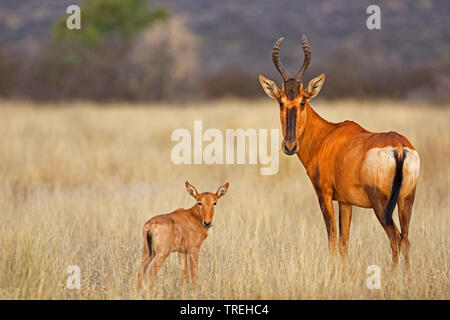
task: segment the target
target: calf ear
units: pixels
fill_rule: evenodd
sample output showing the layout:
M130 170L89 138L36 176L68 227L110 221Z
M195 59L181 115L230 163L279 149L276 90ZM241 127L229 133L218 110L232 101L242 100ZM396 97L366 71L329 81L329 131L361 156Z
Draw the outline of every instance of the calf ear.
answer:
M225 195L227 192L229 185L228 181L227 183L220 187L218 189L216 193L217 198L219 198Z
M313 79L309 82L308 86L304 92L304 95L306 99L311 99L315 97L320 91L324 82L325 78L325 76L326 75L322 74L317 77Z
M198 192L194 186L192 185L187 181L186 180L185 185L187 190L190 195L196 199L197 199L198 193Z
M277 86L274 82L268 79L261 75L260 74L259 79L261 85L267 95L272 98L277 99L278 99L281 93L280 89Z

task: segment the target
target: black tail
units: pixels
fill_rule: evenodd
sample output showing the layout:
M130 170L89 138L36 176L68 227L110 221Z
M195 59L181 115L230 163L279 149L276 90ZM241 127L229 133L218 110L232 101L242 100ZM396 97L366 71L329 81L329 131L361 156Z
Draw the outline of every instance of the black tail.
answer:
M396 167L395 174L392 187L391 192L388 203L385 210L385 224L392 224L392 220L393 212L395 208L398 198L403 178L403 165L405 153L401 155L398 154L398 150L397 149L393 151L396 162Z
M151 232L148 232L146 238L148 247L149 255L151 258L152 256L152 237L150 233Z

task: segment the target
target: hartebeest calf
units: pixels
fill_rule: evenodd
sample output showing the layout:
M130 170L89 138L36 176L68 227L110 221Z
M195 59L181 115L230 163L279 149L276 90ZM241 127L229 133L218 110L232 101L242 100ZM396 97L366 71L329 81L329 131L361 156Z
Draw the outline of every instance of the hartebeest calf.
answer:
M302 45L305 57L303 64L293 79L279 61L279 54L282 38L275 43L272 54L273 63L283 79L283 85L281 91L275 83L261 75L259 79L264 90L268 96L277 100L280 107L280 115L283 134L282 150L288 155L296 154L304 166L315 189L327 229L329 249L335 255L337 239L334 211L332 201L339 201L339 252L345 257L348 251L348 241L353 205L365 208L372 208L390 240L392 251L393 267L397 265L400 248L404 256L407 268L409 269L409 247L408 232L419 172L420 161L418 153L405 137L395 132L375 133L369 131L352 121L332 123L319 116L308 102L318 94L325 80L324 73L311 80L306 88L303 87L302 78L311 60L311 52L305 36L302 36ZM401 230L400 234L392 218L392 214L397 203Z
M211 226L214 213L215 207L219 198L225 195L229 186L229 182L218 188L216 193L205 192L203 193L198 193L195 187L186 181L185 185L189 194L196 199L196 204L192 207L188 209L178 209L170 213L156 216L147 221L144 225L143 232L144 247L141 261L137 271L136 284L138 290L141 286L143 277L148 267L148 276L149 280L148 293L151 293L156 275L169 254L173 252L178 252L182 276L182 290L184 296L188 279L188 269L187 260L189 255L189 261L193 285L196 292L198 291L198 260L201 244L207 237L207 231Z

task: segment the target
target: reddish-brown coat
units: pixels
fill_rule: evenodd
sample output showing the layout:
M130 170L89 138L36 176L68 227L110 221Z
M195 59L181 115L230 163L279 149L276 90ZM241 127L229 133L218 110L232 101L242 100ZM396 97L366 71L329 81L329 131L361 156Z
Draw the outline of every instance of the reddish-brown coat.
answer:
M333 254L336 252L337 240L336 226L332 201L339 201L340 216L339 221L339 248L343 257L347 256L348 242L353 205L368 208L373 208L377 217L387 234L391 244L393 265L397 265L399 249L404 253L406 264L409 268L409 250L408 229L411 216L420 163L418 154L410 142L403 136L395 132L375 133L369 131L352 121L332 123L320 117L309 105L309 100L315 97L321 89L325 76L322 74L309 82L306 89L299 83L298 96L288 98L284 87L280 90L273 81L260 76L261 85L268 95L277 100L280 106L280 117L284 138L282 148L287 155L296 154L304 166L317 194L327 229L329 249ZM397 200L402 232L401 235L393 222L386 218L385 210L391 193L397 162L395 154L399 155L403 168L403 179ZM295 128L292 124L293 114L296 122Z

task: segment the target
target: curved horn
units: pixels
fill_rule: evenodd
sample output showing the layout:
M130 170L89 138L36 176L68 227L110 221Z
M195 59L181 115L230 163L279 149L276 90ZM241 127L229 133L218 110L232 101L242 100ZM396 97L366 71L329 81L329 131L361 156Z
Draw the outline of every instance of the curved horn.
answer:
M275 67L281 75L284 82L285 81L289 79L290 79L290 75L288 71L283 67L279 59L279 54L281 43L282 42L284 38L280 38L275 44L273 48L272 57L273 62L275 66Z
M299 82L301 82L302 78L308 67L310 63L311 59L311 52L307 39L305 35L303 35L302 38L302 45L304 53L304 61L302 65L295 76L295 80Z

